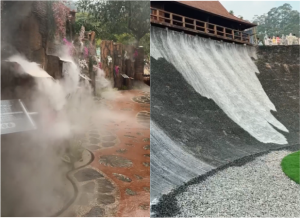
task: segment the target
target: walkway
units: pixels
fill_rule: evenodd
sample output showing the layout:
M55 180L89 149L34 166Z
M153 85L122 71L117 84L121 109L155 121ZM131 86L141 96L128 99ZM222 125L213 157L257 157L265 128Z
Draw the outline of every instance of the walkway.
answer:
M105 103L109 110L101 112L92 122L92 126L85 136L85 147L92 152L94 159L90 164L77 170L70 176L79 188L77 198L71 207L62 215L79 216L109 216L132 217L136 216L141 217L145 216L149 218L150 212L150 138L150 93L136 90L120 92L118 97L113 100L107 100ZM86 154L87 159L91 158ZM83 162L88 162L88 160L83 160Z

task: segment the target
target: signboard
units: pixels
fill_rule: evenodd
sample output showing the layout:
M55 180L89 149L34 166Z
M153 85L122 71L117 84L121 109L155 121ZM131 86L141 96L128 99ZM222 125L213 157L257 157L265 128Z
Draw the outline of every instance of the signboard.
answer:
M96 51L97 56L100 57L101 53L100 48L97 48Z
M121 74L123 78L130 78L125 74Z
M24 105L20 99L16 100L2 100L1 103L1 134L6 134L20 132L36 129L35 123L34 123L26 109Z

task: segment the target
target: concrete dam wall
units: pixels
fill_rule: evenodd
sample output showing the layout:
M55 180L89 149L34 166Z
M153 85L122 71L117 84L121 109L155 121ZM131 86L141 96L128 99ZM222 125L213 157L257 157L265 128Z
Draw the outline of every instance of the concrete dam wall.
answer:
M151 27L151 179L151 204L156 204L163 194L167 194L173 189L177 188L194 178L209 172L241 158L268 151L299 144L299 46L252 47L219 42L155 27Z

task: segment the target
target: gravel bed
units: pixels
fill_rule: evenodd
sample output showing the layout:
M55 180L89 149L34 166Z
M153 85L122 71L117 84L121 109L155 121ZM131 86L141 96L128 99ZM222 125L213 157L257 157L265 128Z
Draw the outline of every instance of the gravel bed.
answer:
M226 217L230 216L237 217L244 217L248 216L255 217L300 217L300 212L299 208L300 202L300 186L290 179L283 173L280 165L282 158L292 152L284 150L282 151L275 151L263 156L258 157L253 161L238 167L230 167L217 173L198 184L189 186L186 191L176 196L178 209L180 208L179 214L175 215L178 217L213 216L214 217L219 216Z

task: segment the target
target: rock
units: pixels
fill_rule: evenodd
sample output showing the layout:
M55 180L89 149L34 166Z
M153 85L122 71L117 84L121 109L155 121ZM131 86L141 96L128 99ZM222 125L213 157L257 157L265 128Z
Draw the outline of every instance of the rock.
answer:
M111 193L115 188L112 184L111 182L106 179L102 179L97 181L98 185L98 192L103 193Z
M105 210L102 208L98 206L96 206L92 208L89 212L84 215L84 217L103 217L105 214Z
M81 187L81 188L83 192L94 193L95 185L95 183L94 182L90 182L82 186Z
M106 195L100 194L99 196L98 194L97 202L100 204L107 205L111 204L115 202L115 197L111 195Z
M77 180L77 181L81 182L95 179L103 177L103 175L99 173L99 172L93 169L89 168L86 168L82 169L75 173L74 176Z

